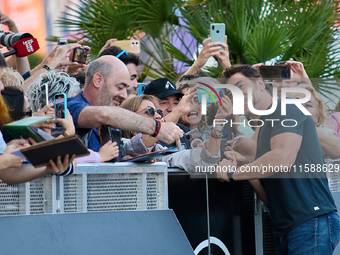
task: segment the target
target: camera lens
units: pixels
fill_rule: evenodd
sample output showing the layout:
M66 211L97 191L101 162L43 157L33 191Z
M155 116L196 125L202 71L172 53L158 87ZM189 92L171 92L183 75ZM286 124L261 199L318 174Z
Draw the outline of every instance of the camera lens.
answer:
M215 26L213 24L212 29L213 31L215 27Z
M22 39L27 38L32 38L33 36L31 34L27 33L7 34L9 33L0 32L0 44L7 47L12 47L14 43L15 43Z

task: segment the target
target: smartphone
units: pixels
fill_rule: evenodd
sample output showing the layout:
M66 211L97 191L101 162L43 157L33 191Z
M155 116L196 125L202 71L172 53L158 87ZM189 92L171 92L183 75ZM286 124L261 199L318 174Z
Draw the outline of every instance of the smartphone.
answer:
M212 103L219 102L219 100L214 92L212 92L209 88L205 87L204 89L207 91L201 90L203 89L198 89L197 98L198 96L198 101L201 105L202 101L202 95L206 94L206 103ZM225 94L225 89L223 88L215 88L216 91L219 95L221 99ZM214 98L214 100L211 96L211 94ZM208 91L209 93L205 92ZM210 92L210 95L209 94Z
M100 138L101 144L102 146L111 140L112 142L116 142L119 147L119 152L120 156L116 158L111 159L109 162L115 162L120 161L121 155L121 140L122 134L120 130L112 130L112 127L108 125L104 125L100 130Z
M233 131L233 125L232 127L231 123L234 123L234 117L230 116L229 115L226 119L227 121L224 125L222 131L223 131L222 136L220 147L221 155L221 159L225 158L224 157L224 154L223 156L225 150L226 144L227 141L231 140Z
M67 98L65 93L59 93L54 96L54 103L55 115L56 119L59 118L66 118L67 116ZM62 126L61 124L56 122L56 128L62 128Z
M68 43L68 39L66 38L58 38L57 43L58 45L62 46Z
M86 49L82 48L75 48L73 52L72 58L71 60L72 62L76 62L80 64L84 64L86 63L87 55L88 51Z
M49 103L48 95L49 95L48 87L47 85L43 85L41 86L40 97L40 109L41 109L46 105Z
M140 83L138 84L137 95L142 95L144 92L144 90L147 85L146 83Z
M196 148L198 144L203 142L203 140L200 133L198 129L197 128L195 129L188 131L190 132L185 133L185 136L188 143L192 149Z
M223 23L211 23L210 26L210 33L211 41L209 42L220 42L225 43L225 24Z
M140 41L138 40L116 40L118 41L111 42L110 46L115 46L119 47L124 50L125 50L129 53L139 54L140 52Z
M290 73L290 66L288 65L266 65L258 67L261 75L263 79L289 79L291 78Z

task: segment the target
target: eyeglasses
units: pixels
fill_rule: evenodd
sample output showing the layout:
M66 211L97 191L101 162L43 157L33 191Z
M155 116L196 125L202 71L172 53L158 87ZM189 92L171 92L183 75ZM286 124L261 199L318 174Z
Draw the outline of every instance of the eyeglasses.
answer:
M22 113L22 116L25 117L27 117L25 116L31 117L33 113L32 109L30 109L27 111Z
M147 106L147 109L145 113L146 113L150 116L153 117L155 116L155 112L161 116L163 119L163 114L162 110L158 109L156 110L152 107L151 106Z
M118 55L116 55L117 58L121 57L124 53L128 56L129 56L126 50L121 51Z

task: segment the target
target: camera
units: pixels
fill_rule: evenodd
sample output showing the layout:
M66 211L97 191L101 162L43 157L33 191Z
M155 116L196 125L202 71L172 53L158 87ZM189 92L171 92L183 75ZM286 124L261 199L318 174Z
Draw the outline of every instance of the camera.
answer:
M20 40L26 38L33 38L33 36L31 34L27 33L18 33L14 34L6 33L2 31L0 31L0 44L6 47L12 47L13 45L14 44Z

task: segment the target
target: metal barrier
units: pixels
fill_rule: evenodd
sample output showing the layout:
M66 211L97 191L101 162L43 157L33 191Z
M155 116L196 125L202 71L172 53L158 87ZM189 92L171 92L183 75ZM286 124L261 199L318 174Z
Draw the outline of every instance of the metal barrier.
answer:
M138 210L168 209L167 164L158 162L160 163L111 163L89 164L79 164L74 174L66 177L46 176L36 180L22 184L10 186L0 181L0 215L6 215L56 213L92 212Z

